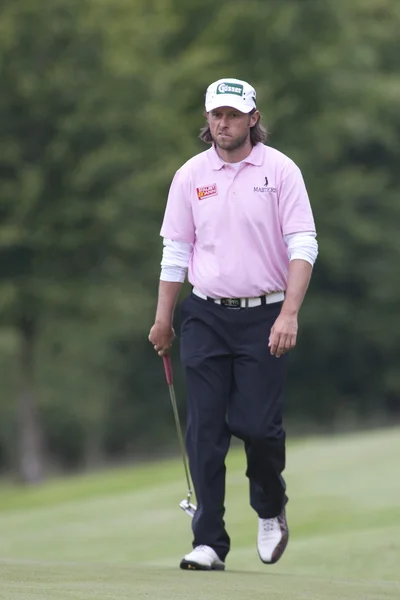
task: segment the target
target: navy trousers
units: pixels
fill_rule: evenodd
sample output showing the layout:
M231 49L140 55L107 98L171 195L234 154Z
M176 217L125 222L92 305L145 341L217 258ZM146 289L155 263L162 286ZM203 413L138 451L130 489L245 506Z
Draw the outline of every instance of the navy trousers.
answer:
M192 522L194 538L193 547L204 544L213 548L223 561L230 550L230 539L225 527L225 461L232 435L243 441L247 459L247 476L249 480L250 504L260 518L271 518L278 515L287 501L286 488L282 473L285 467L285 434L282 423L283 393L287 355L278 358L271 356L268 344L271 328L280 311L282 303L278 303L251 308L233 309L222 306L190 294L181 304L181 360L185 370L188 394L186 442L190 468L198 507Z

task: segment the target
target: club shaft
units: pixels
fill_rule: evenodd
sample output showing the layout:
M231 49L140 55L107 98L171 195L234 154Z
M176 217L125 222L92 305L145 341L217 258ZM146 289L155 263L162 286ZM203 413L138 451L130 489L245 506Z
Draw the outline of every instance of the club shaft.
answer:
M179 441L181 449L182 456L185 473L188 489L188 497L190 497L192 493L191 483L188 466L186 458L186 452L182 432L178 410L175 393L174 387L172 383L168 385L169 389L171 402L177 431Z

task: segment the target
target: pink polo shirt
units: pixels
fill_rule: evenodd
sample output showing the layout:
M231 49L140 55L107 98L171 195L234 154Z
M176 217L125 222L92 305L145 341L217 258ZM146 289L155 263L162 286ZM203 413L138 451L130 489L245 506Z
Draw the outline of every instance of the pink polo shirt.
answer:
M283 236L292 233L316 231L311 207L301 172L292 160L277 150L259 143L253 149L237 170L221 160L214 147L193 157L177 171L171 185L160 236L194 244L188 272L189 282L209 297L253 297L286 289L289 260Z

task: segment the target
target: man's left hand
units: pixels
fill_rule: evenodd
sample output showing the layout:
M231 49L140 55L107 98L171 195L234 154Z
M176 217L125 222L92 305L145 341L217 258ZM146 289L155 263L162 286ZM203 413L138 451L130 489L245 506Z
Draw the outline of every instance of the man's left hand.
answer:
M271 329L269 341L270 353L278 358L291 350L296 346L298 326L297 314L289 314L281 312Z

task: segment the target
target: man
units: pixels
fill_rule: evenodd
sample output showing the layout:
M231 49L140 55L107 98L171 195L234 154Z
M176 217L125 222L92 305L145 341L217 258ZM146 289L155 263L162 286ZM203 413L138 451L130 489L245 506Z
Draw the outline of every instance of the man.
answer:
M285 465L285 434L282 422L285 371L289 351L295 347L298 327L298 314L307 290L318 251L313 215L301 172L291 159L265 144L267 137L256 106L256 91L247 82L234 79L222 79L208 86L205 101L207 124L201 133L201 139L212 144L209 149L192 158L177 171L170 188L161 234L164 244L156 318L148 338L160 356L169 352L174 336L172 321L178 295L187 270L192 292L181 304L181 355L188 389L187 449L198 507L192 522L193 550L183 558L180 565L182 569L223 570L230 547L230 539L224 524L225 460L232 435L243 440L246 453L251 505L258 516L257 550L263 563L275 563L282 556L288 540L285 506L287 502L286 487L282 475Z

